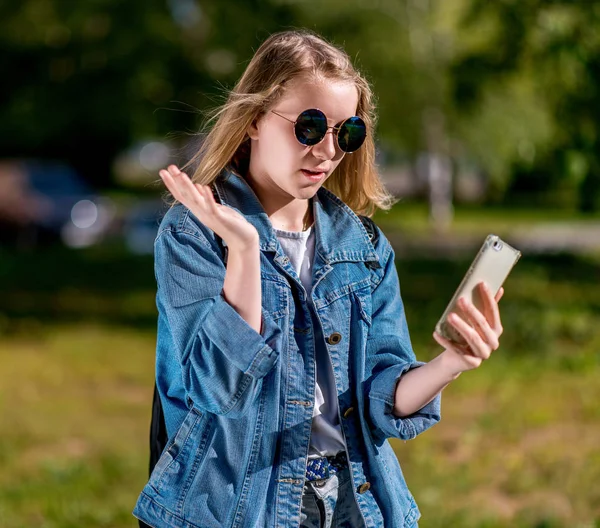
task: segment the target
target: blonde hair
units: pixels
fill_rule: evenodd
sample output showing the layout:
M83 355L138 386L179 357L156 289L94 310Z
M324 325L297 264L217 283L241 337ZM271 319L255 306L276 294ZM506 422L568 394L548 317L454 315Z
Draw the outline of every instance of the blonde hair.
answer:
M375 166L375 148L373 134L376 119L374 109L373 94L368 83L352 65L347 54L315 34L305 30L293 30L273 34L263 42L251 60L242 76L229 95L225 104L215 111L210 121L214 123L197 152L185 167L197 166L191 180L202 185L210 185L226 166L243 176L247 172L250 154L250 139L247 132L251 124L275 105L291 82L301 77L350 82L356 86L359 95L357 113L366 123L368 132L365 142L355 153L345 155L339 165L323 185L336 195L356 213L371 216L377 208L388 210L396 200L387 192L380 179Z

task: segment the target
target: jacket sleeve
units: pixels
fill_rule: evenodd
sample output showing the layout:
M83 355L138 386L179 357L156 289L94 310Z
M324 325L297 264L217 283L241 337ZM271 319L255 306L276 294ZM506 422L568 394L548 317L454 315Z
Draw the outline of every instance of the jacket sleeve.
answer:
M405 440L411 439L435 424L440 420L440 394L418 411L406 417L398 418L392 414L396 385L400 377L406 372L425 364L416 360L411 344L400 289L398 276L395 264L394 252L387 240L382 236L384 246L383 275L372 294L372 322L367 340L366 360L368 370L371 374L366 384L366 392L370 419L374 436L382 438L396 437Z
M224 298L222 291L226 269L221 258L202 234L167 229L160 233L155 242L155 272L157 283L157 306L168 327L167 346L176 349L165 352L177 358L180 369L170 369L170 375L181 376L188 406L218 414L243 414L260 391L263 377L269 373L278 360L279 352L270 346L280 330L267 311L262 309L261 333L257 333Z

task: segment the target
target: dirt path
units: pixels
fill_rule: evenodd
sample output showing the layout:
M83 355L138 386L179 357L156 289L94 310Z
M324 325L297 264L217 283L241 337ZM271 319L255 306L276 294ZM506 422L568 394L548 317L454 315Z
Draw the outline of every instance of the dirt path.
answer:
M564 252L578 254L600 254L600 222L586 223L563 223L536 224L526 228L516 228L512 231L502 235L502 238L519 249L525 254L547 254ZM388 228L385 232L397 253L424 256L436 256L459 257L472 252L480 246L485 237L481 235L450 232L445 234L432 234L416 237L408 236L401 231L395 231Z

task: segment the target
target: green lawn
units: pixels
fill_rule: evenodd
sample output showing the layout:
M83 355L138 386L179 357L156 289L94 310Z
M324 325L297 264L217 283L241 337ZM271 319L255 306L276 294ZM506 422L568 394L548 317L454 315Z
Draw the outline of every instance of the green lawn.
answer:
M147 476L147 440L153 373L155 335L154 281L151 258L125 257L119 251L93 250L81 252L48 251L33 255L0 254L0 424L0 527L7 528L134 527L136 522L130 513ZM423 513L421 527L600 527L600 502L600 267L597 260L562 255L521 259L508 281L502 307L505 332L502 348L479 370L465 374L444 392L442 422L412 442L393 442L408 482ZM468 261L402 259L397 263L416 355L426 360L438 352L430 333L445 303L466 268Z

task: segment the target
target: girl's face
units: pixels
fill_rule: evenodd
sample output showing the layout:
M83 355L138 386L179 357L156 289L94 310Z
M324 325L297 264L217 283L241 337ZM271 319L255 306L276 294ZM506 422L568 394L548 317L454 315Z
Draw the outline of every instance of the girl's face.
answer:
M286 92L271 110L276 112L269 111L252 125L249 131L251 146L249 177L272 198L279 197L287 201L291 199L306 200L313 196L341 161L345 154L339 147L333 131L329 130L321 142L313 146L302 145L296 138L293 123L301 112L308 109L319 109L327 116L329 126L333 126L356 114L358 102L358 92L354 84L345 82L323 80L310 82L304 79L300 79L290 84Z

